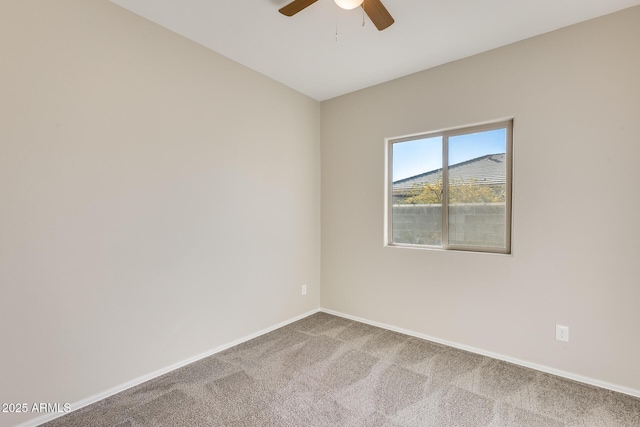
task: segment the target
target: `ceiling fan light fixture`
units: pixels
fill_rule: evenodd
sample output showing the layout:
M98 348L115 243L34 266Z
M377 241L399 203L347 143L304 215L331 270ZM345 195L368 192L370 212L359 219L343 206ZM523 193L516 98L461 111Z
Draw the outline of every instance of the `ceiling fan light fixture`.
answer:
M364 0L334 0L337 5L338 6L343 9L348 10L354 9L361 5L362 4Z
M365 13L380 32L394 23L394 19L389 13L383 4L381 0L334 0L337 6L347 10L362 6L363 10L363 16ZM319 0L293 0L278 11L285 16L292 16L303 10Z

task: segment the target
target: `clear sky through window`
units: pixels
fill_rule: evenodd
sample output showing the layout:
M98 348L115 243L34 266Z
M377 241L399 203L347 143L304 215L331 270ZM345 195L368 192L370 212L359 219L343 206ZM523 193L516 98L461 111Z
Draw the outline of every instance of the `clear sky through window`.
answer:
M393 181L410 177L430 171L442 168L442 137L438 136L397 143L393 144ZM452 165L489 154L506 153L506 128L456 136L450 136L449 141L450 146L449 155L449 165Z

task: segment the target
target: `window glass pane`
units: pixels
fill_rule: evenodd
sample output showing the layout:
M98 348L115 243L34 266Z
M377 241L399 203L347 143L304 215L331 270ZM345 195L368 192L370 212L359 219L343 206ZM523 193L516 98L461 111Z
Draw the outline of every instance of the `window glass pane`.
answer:
M392 143L392 216L392 243L416 244L425 245L442 245L442 136Z
M474 247L506 248L506 166L507 134L505 128L493 130L449 137L448 142L448 216L448 239L450 245L462 245Z

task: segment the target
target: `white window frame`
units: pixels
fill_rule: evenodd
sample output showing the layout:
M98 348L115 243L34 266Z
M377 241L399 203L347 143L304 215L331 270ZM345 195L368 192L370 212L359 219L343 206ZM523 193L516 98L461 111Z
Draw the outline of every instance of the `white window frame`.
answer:
M513 137L513 117L494 122L423 133L401 137L389 138L385 139L385 158L386 162L385 185L385 216L384 239L385 246L460 251L505 254L511 254L512 248L512 217ZM448 137L487 131L497 129L506 129L506 180L505 225L505 248L449 244L448 174ZM442 137L442 179L443 183L442 208L442 245L430 245L403 243L393 243L393 219L392 215L393 203L393 144L432 137Z

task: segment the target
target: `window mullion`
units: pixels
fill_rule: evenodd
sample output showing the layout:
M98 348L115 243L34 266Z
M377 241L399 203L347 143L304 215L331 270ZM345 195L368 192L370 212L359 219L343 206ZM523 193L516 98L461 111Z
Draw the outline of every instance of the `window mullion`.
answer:
M442 202L442 247L447 249L449 245L448 220L449 215L448 202L448 197L449 193L448 188L449 183L448 174L448 135L442 135L442 194L441 198Z

